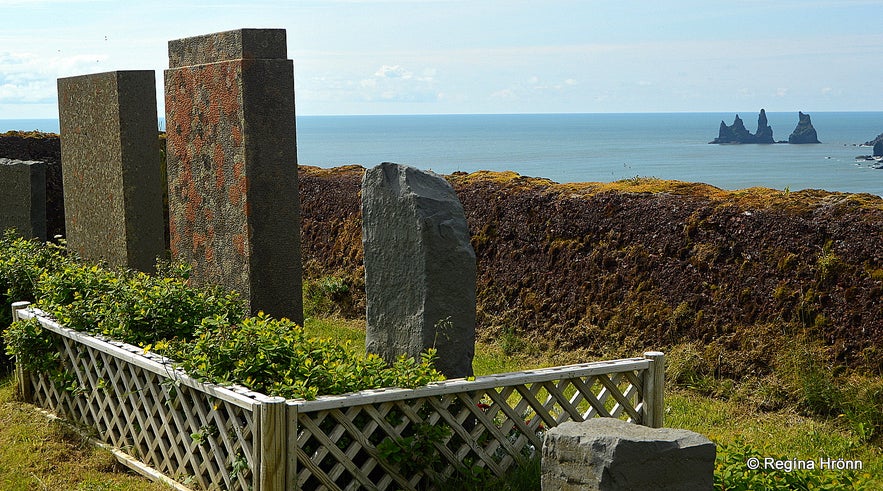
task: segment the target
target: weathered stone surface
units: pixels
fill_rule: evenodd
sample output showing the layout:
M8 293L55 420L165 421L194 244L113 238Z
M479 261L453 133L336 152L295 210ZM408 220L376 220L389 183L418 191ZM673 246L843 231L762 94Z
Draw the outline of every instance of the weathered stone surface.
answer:
M811 122L810 115L799 112L799 120L795 129L788 138L788 143L793 144L816 144L820 143L817 136L817 133Z
M110 72L58 79L58 88L66 230L68 246L86 258L145 271L153 270L157 257L164 256L162 189L158 141L155 75L152 70Z
M294 95L293 62L286 58L284 29L241 29L169 42L170 69L165 72L170 229L170 246L174 257L192 264L195 283L218 284L240 292L253 313L260 311L302 323L302 277Z
M691 431L667 428L651 428L612 418L597 418L582 422L567 422L549 430L545 435L542 456L542 487L543 491L562 490L574 491L591 490L624 490L647 489L670 490L711 490L713 486L713 475L716 447L709 439Z
M709 143L716 144L741 143L755 143L770 144L775 143L772 128L768 125L768 121L764 109L761 109L758 118L757 131L753 134L749 133L739 115L737 114L732 125L728 126L722 120L719 129L719 136Z
M46 238L51 238L57 235L65 235L64 226L64 213L60 140L59 135L51 133L30 134L26 132L8 132L0 136L0 158L7 158L13 160L40 161L45 163L46 181Z
M873 147L873 151L872 155L875 156L883 156L883 141L879 141L875 143Z
M438 351L437 368L448 378L471 376L475 337L475 308L476 262L462 205L450 184L439 176L410 167L391 163L384 163L366 172L362 184L363 241L367 303L367 349L391 362L401 355L416 357L423 351L434 346Z
M11 228L16 230L19 235L28 238L35 237L45 241L47 228L46 219L46 165L39 161L23 161L0 158L0 222L0 233Z

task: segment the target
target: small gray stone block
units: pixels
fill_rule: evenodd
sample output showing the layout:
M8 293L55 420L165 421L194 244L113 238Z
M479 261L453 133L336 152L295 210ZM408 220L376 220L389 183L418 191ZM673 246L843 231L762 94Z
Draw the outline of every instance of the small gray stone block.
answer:
M0 233L8 229L15 229L18 234L26 238L38 238L42 240L46 240L46 166L44 162L38 161L25 161L0 158L0 222Z
M562 490L630 490L641 489L672 490L712 490L716 447L708 438L687 430L667 428L652 428L612 418L595 418L584 422L566 422L548 431L545 435L542 456L542 487L543 491Z
M378 354L390 364L401 355L417 358L423 350L435 347L438 353L437 368L448 378L471 377L475 338L476 257L472 247L463 207L451 185L440 176L403 165L384 163L366 172L362 185L363 242L366 285L367 351Z

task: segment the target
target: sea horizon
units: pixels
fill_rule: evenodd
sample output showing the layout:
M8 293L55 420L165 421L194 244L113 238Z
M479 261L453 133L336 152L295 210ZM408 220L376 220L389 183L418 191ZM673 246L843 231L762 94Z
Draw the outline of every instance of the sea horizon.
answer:
M869 148L860 146L883 132L883 111L807 111L822 143L802 145L782 144L709 145L717 135L721 120L730 125L738 113L748 130L754 132L759 111L746 112L542 113L352 115L297 115L298 163L326 168L357 163L368 168L388 160L444 174L483 170L516 172L525 176L545 178L558 182L607 182L636 177L650 177L708 184L724 189L741 189L758 186L785 190L816 189L883 196L883 169L872 169L869 163L854 160L857 156L870 154ZM9 130L58 132L58 120L53 118L0 119L0 133ZM777 141L786 140L798 122L798 111L790 112L765 112ZM163 129L163 119L158 119L158 129Z

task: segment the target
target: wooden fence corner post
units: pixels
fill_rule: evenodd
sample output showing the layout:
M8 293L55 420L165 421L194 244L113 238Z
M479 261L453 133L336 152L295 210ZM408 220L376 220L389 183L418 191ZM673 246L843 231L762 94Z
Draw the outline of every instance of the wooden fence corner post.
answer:
M656 428L662 428L664 424L664 398L665 356L663 352L654 351L644 352L644 358L650 360L650 366L644 373L643 379L644 389L644 401L643 406L644 418L643 425Z
M285 489L290 490L300 489L297 487L298 477L298 460L297 456L298 438L298 418L299 404L295 403L288 406L287 413L287 422L286 426L287 436L287 451L291 454L286 456L286 485Z
M286 429L287 424L286 401L283 397L271 397L262 401L259 407L260 415L260 440L258 478L259 482L256 488L262 491L283 491L286 487L287 454L286 447L288 437Z
M31 384L30 381L30 375L24 368L16 355L15 370L15 374L17 385L17 392L24 402L32 402L33 397ZM30 302L24 301L19 301L11 303L12 315L12 321L14 322L19 320L18 311L27 308L30 304Z

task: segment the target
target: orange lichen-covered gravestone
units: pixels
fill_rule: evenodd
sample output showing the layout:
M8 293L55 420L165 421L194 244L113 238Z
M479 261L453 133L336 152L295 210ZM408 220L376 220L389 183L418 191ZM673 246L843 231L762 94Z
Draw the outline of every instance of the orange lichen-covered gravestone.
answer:
M242 294L252 312L262 311L302 323L302 268L300 252L300 228L295 125L293 62L287 58L286 34L284 29L243 29L169 41L170 67L165 73L167 141L167 162L169 183L170 243L173 256L193 265L193 279L199 284L221 284Z

